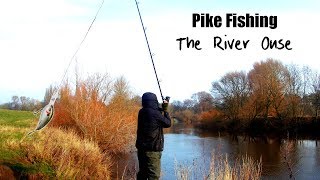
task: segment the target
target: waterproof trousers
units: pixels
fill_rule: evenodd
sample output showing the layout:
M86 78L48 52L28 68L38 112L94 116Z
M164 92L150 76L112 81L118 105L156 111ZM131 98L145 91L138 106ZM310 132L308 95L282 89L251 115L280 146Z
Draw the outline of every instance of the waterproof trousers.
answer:
M161 156L162 152L146 151L138 150L139 169L139 171L137 175L137 180L156 180L160 179L161 165Z

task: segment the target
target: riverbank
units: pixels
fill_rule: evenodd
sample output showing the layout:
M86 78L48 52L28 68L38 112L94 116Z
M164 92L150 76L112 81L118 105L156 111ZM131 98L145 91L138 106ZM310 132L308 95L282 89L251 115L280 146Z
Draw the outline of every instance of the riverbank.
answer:
M31 112L23 111L13 111L0 109L0 177L6 179L49 179L53 178L64 179L80 179L89 177L99 179L110 179L111 173L110 168L112 163L109 156L101 151L98 145L89 140L80 138L73 132L69 132L56 128L46 127L43 131L37 132L29 136L25 135L36 127L36 119Z
M275 136L281 138L297 138L320 139L320 118L312 117L305 118L283 119L270 117L268 118L256 118L252 120L240 119L235 120L223 119L224 120L218 119L211 121L199 121L193 122L194 127L204 130L209 131L213 131L223 133L228 133L232 135L243 135L252 137Z

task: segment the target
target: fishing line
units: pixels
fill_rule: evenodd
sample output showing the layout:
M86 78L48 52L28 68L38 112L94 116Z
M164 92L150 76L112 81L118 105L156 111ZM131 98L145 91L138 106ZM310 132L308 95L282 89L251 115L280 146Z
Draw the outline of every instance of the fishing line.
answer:
M145 29L146 29L143 23L141 14L139 8L137 0L135 0L136 5L137 9L140 19L140 20L144 34L147 45L149 52L150 57L152 62L153 67L157 82L160 92L162 100L165 100L163 96L159 81L155 66L153 58L153 54L152 54L148 39L146 33Z
M70 67L73 60L74 60L82 45L86 39L98 15L104 3L104 0L102 0L102 1L90 25L81 41L73 55L69 61L69 63L66 69L65 70L60 83L56 90L53 94L50 99L50 102L41 110L39 110L39 112L41 111L37 127L32 131L27 134L26 136L28 136L32 134L38 130L40 130L46 126L51 120L53 118L54 108L55 101L57 100L62 84L64 81L66 77L68 71ZM24 139L23 137L21 141Z
M59 89L62 84L65 78L69 68L72 62L75 58L83 43L87 37L87 36L89 33L91 29L91 28L95 21L104 3L104 0L102 0L102 1L97 12L96 13L93 20L92 21L90 25L81 42L78 46L76 50L71 58L67 67L65 71L59 86L58 85ZM57 92L59 90L58 88Z

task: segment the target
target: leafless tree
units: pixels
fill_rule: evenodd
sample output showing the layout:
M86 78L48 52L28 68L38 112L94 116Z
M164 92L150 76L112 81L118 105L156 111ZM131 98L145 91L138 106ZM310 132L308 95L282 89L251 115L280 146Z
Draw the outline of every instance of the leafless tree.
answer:
M204 92L206 91L203 91L193 94L191 98L193 99L194 105L193 107L195 112L197 113L201 113L202 112L211 110L213 107L213 98L210 93Z
M312 95L311 93L312 99L312 103L315 109L315 116L318 117L320 112L319 113L320 109L320 75L316 73L313 75L312 82Z
M244 106L248 99L249 93L250 93L249 84L248 80L247 75L245 72L241 71L242 72L234 72L228 73L225 75L218 81L213 82L212 85L211 92L221 106L222 109L227 116L232 119L238 119L240 115L240 112Z

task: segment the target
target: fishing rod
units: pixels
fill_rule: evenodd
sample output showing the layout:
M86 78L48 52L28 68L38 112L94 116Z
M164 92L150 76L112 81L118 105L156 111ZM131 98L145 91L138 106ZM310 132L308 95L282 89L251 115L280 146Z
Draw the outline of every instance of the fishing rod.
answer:
M165 100L169 102L170 97L168 96L165 98L164 98L161 88L158 77L154 62L153 57L147 36L145 29L146 31L146 29L144 25L140 11L137 0L135 0L136 5L140 20L144 34L148 49L149 53L152 63L153 67L157 82L160 92L162 100Z

